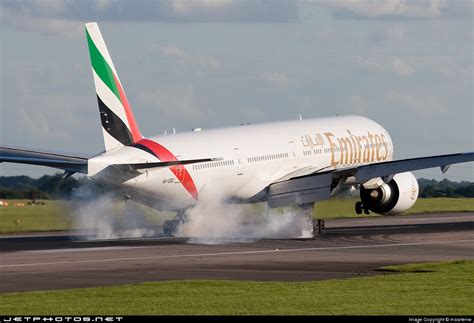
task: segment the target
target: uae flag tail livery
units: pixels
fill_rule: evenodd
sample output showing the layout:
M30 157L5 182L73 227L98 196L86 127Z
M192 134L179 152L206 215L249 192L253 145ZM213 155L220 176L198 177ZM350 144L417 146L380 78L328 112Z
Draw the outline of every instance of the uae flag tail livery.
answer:
M131 108L122 85L119 78L97 23L92 22L85 25L85 29L91 62L93 75L104 139L105 149L110 150L121 147L133 145L142 139L141 135Z

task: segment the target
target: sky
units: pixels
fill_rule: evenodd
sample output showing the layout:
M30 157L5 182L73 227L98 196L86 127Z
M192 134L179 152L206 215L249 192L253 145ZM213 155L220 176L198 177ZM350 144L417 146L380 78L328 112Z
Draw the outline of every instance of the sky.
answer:
M1 78L0 83L0 145L5 145L92 155L103 150L103 141L84 28L84 22L97 20L143 135L150 136L172 131L183 132L198 127L205 129L251 123L298 119L348 114L362 115L378 122L388 130L394 142L396 159L474 150L473 82L474 78L473 0L467 0L344 0L338 1L282 0L186 0L153 1L103 0L94 1L38 0L0 1ZM55 173L53 169L0 163L0 175L6 176L24 174L35 177ZM457 181L465 180L474 181L474 164L453 165L445 177ZM415 172L418 177L442 179L439 168Z

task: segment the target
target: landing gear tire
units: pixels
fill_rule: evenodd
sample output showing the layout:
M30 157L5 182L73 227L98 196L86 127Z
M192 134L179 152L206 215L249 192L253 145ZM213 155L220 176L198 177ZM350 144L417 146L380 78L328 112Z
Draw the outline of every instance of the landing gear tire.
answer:
M317 232L319 234L323 233L322 232L325 228L325 221L321 219L314 219L312 220L313 226L313 234L315 234Z
M179 225L187 222L188 220L186 213L186 210L182 209L177 211L176 216L174 219L170 220L165 220L163 223L163 234L168 237L172 237L176 236L177 231Z
M163 222L163 234L168 237L172 237L175 236L176 230L178 225L178 221L176 220L167 220Z
M368 215L370 214L370 210L367 208L365 208L363 209L365 214Z
M355 210L356 214L360 215L361 213L362 215L363 210L362 206L362 202L361 201L357 201L359 202L356 202L355 206Z

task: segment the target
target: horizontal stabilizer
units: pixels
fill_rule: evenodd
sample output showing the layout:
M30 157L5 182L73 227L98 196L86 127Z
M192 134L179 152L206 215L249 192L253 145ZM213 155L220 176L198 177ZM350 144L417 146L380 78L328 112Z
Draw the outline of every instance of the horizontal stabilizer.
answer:
M17 163L35 165L46 166L61 169L66 171L69 173L75 173L77 172L87 174L88 166L88 159L83 157L71 156L47 152L42 152L16 148L6 147L0 147L0 163L5 162Z
M123 164L115 164L113 165L122 168L134 170L154 168L163 167L167 167L181 165L194 164L201 163L219 161L224 159L222 158L204 158L202 159L177 160L172 161L158 162L137 163Z

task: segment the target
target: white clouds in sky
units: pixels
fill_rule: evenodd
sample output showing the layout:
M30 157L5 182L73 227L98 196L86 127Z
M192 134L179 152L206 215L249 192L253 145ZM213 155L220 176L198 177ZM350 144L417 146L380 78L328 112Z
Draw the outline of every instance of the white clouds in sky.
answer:
M306 0L310 2L318 4L329 8L336 19L424 19L447 18L468 18L472 19L472 0L333 0Z
M268 0L182 1L114 0L86 1L14 1L0 0L2 49L1 144L93 152L102 149L99 118L83 25L84 20L98 20L141 129L145 135L161 134L164 129L188 130L196 126L205 128L296 118L300 112L306 118L342 114L360 114L380 122L392 135L402 156L472 150L472 110L473 63L472 52L472 22L465 18L472 16L471 1L383 1L280 1ZM439 128L450 134L450 138L432 138ZM76 40L65 37L80 36Z
M257 78L276 86L282 86L290 84L290 81L287 75L283 73L277 72L272 72L268 73L263 73Z
M382 71L390 72L402 77L409 76L415 73L414 67L404 58L395 56L391 56L384 53L382 49L378 48L371 51L368 56L364 57L358 57L357 63L361 68L370 69L374 69Z
M412 66L405 61L400 58L396 57L395 56L392 60L392 67L394 71L397 75L404 76L409 76L413 74L414 70Z
M456 77L472 75L473 66L471 61L465 61L461 57L445 54L447 53L433 53L429 55L423 54L413 55L393 56L386 50L380 47L374 47L368 51L366 55L357 57L357 65L364 69L368 69L377 70L388 73L392 73L401 77L405 77L413 75L418 71L432 72L441 76L454 78Z
M196 11L197 10L218 10L232 5L233 0L171 0L171 6L176 13L181 14L188 14Z
M437 100L435 96L433 95L422 93L409 93L398 91L391 90L384 93L384 99L387 101L392 101L400 107L406 108L413 113L410 117L415 118L426 116L428 114L432 116L435 115L442 115L448 112L448 107L444 106L439 102Z
M157 22L186 23L199 22L205 23L216 22L260 22L285 23L298 21L298 2L290 0L181 0L110 0L80 1L58 0L2 0L0 4L0 8L2 16L1 24L20 30L34 30L71 37L79 36L83 28L83 23L90 21L114 21Z
M166 45L164 46L160 46L159 48L159 52L163 55L171 57L181 58L181 59L186 57L187 55L184 50L176 46L172 45Z

